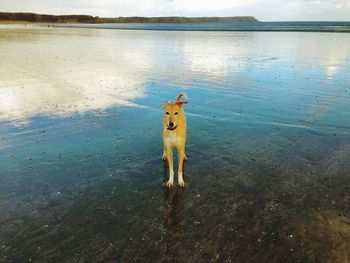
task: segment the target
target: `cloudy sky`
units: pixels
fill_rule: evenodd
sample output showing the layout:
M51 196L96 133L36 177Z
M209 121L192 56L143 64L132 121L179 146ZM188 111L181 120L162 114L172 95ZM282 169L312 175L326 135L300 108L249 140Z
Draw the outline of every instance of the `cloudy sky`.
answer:
M15 12L19 11L56 14L87 14L112 17L117 16L238 16L251 15L262 21L270 21L313 20L322 21L343 20L350 21L350 0L0 0L0 11Z

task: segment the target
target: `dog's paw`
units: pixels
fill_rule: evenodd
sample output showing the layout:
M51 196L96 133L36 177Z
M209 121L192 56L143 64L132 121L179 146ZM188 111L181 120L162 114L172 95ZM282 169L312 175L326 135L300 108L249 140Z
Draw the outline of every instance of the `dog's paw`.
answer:
M178 185L181 187L185 187L185 183L183 179L178 181Z
M166 154L163 153L162 157L162 161L163 159L164 161L168 159L167 158Z
M168 180L166 184L166 186L170 188L173 187L173 181L169 180Z

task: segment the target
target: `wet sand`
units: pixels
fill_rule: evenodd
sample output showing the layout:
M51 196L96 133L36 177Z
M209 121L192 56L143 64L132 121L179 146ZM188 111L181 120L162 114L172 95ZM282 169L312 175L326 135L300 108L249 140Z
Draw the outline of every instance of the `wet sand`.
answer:
M0 213L0 262L87 262L262 262L348 262L350 257L350 94L350 34L239 32L183 32L40 28L33 26L1 25L0 30ZM175 188L170 190L162 187L163 176L161 128L162 104L165 100L174 99L181 90L188 94L190 102L186 107L188 126L187 157L185 179L188 184L185 189Z

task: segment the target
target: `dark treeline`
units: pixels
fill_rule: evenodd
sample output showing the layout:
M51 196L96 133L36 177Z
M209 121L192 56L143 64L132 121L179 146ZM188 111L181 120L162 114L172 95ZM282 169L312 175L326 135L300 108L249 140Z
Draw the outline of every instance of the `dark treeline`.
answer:
M16 13L0 12L0 21L20 21L38 23L194 23L217 22L257 22L256 18L249 16L223 17L136 17L138 16L130 17L102 18L97 16L81 15L52 15L29 13Z
M194 23L217 22L257 22L256 18L249 16L239 16L235 17L129 17L107 18L101 18L99 19L105 23Z
M32 22L36 22L41 23L39 22L60 23L74 22L81 23L97 23L98 17L96 17L85 15L58 15L60 16L42 14L28 13L10 13L0 12L0 20L5 21L19 21Z

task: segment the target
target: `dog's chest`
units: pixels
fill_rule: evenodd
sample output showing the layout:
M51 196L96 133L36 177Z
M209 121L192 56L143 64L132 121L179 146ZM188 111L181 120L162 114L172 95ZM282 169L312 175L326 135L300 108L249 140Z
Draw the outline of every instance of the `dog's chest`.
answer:
M169 135L164 138L164 142L166 146L169 146L180 145L182 141L182 138L175 133L170 132Z

